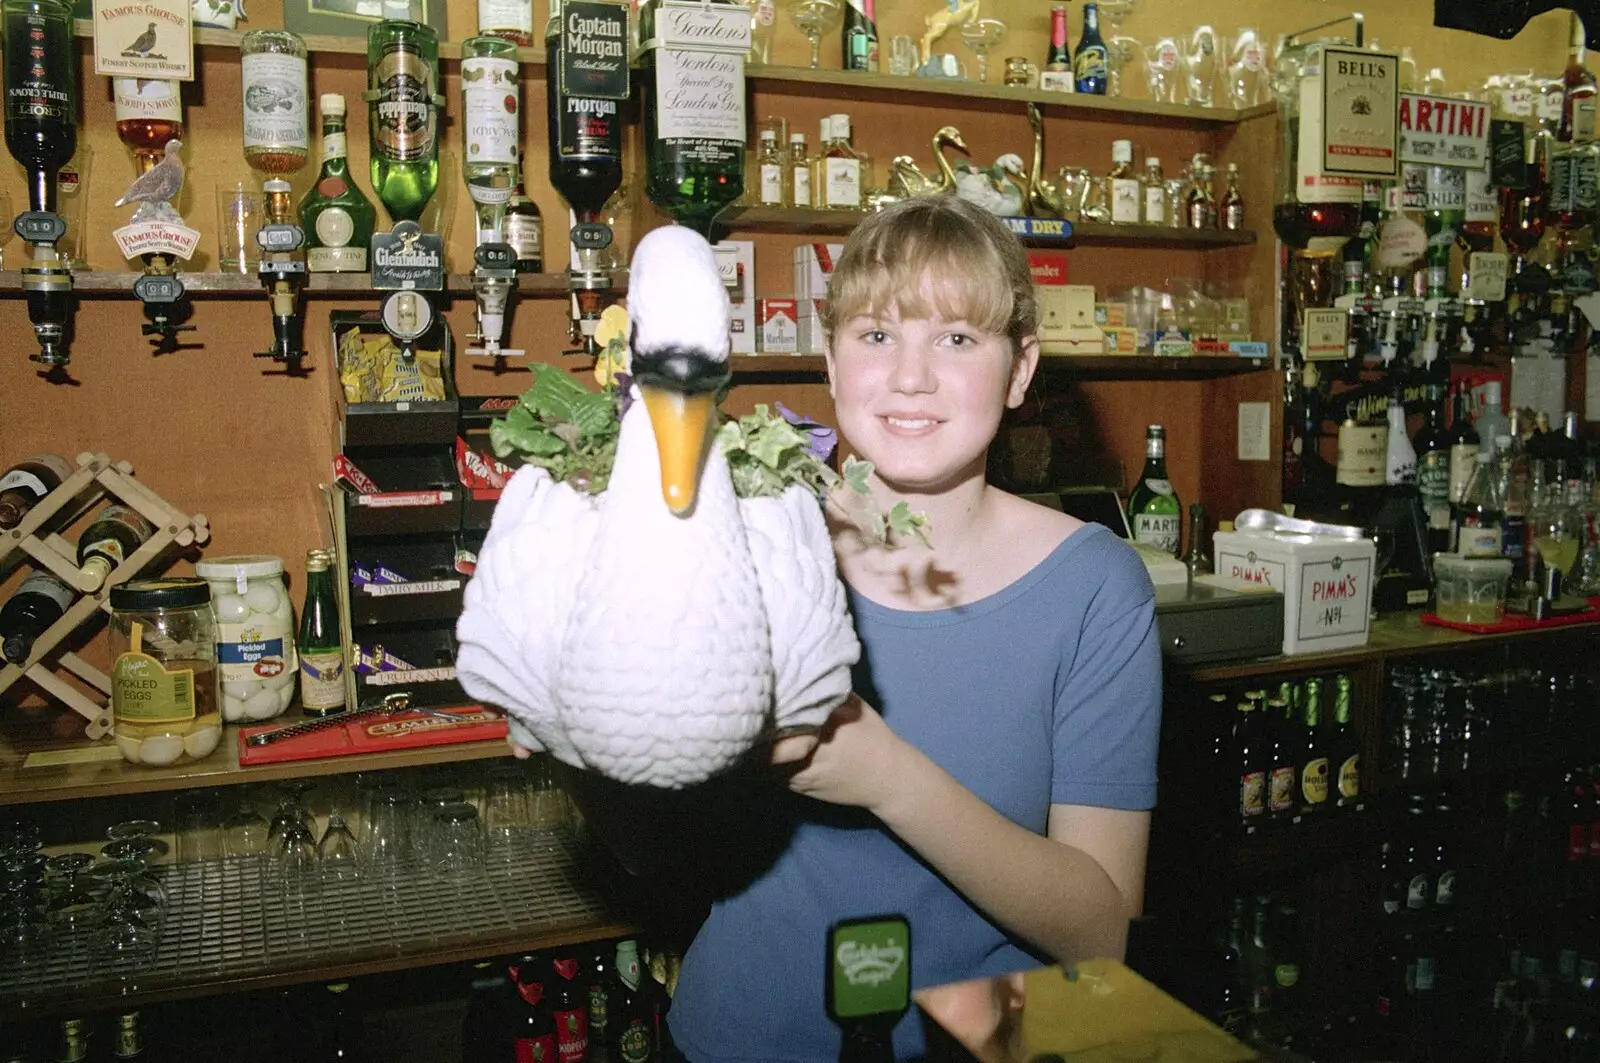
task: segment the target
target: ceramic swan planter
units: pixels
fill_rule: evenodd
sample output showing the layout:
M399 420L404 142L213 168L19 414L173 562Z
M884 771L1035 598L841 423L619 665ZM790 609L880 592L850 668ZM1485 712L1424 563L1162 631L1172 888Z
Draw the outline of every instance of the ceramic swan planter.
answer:
M557 480L547 469L530 465L516 472L502 494L459 620L457 673L469 695L507 711L513 740L621 783L680 790L731 768L759 742L781 733L820 726L850 691L850 670L860 652L817 491L796 483L773 497L739 498L721 441L707 444L707 411L716 416L703 380L727 375L727 300L708 244L686 228L670 227L648 234L635 255L631 282L632 368L637 397L622 416L609 483L599 495Z

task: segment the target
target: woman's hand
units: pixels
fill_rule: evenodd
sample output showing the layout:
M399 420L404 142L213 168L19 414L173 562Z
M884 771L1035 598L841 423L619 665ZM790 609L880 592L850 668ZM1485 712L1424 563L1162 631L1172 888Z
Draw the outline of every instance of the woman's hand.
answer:
M917 751L889 728L877 711L853 694L835 710L818 735L799 735L777 740L771 749L772 764L795 766L787 782L793 791L830 803L875 810L900 787Z
M509 737L507 737L506 741L514 757L520 760L528 760L532 755L532 750L518 743Z

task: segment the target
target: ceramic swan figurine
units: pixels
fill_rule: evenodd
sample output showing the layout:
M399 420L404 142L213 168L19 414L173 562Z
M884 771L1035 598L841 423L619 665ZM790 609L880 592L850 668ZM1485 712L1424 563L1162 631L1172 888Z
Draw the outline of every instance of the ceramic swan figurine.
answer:
M758 741L780 732L819 727L846 696L859 650L819 499L799 486L776 498L737 499L723 452L709 441L715 426L715 392L728 375L728 298L708 243L686 227L668 226L646 235L633 258L629 301L635 400L624 416L608 490L594 497L557 482L542 468L526 465L507 484L482 550L458 626L458 675L470 696L507 710L513 740L619 782L675 789L697 784L733 766Z
M990 168L983 170L964 164L957 176L956 194L989 212L1003 216L1019 216L1023 214L1027 197L1028 178L1020 156L1009 153L999 157Z

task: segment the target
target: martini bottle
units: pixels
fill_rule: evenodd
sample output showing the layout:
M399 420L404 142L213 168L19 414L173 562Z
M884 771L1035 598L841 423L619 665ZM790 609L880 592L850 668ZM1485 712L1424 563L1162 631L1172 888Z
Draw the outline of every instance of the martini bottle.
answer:
M743 5L732 0L658 0L641 9L641 37L646 58L644 113L647 160L646 192L653 203L680 222L708 236L715 216L743 196L747 134L745 106L744 59L749 47L750 19Z
M400 20L385 20L372 25L368 33L368 89L372 184L377 197L386 206L392 219L417 221L436 190L438 178L437 147L438 44L436 32L426 25Z
M1153 546L1179 557L1182 516L1181 503L1167 475L1164 453L1164 426L1150 425L1147 429L1147 459L1140 480L1129 498L1128 511L1135 541Z

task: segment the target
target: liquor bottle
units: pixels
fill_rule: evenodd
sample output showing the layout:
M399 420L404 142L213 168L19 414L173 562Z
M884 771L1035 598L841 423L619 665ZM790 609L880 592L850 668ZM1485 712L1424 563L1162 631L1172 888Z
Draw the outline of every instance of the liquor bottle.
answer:
M609 1041L609 1000L611 988L613 964L605 949L594 949L586 969L586 984L591 1057L600 1057L605 1055Z
M1218 228L1219 212L1213 186L1213 168L1197 156L1192 165L1192 179L1186 194L1185 205L1187 226L1192 229L1213 230Z
M1239 171L1236 163L1228 163L1226 190L1221 209L1221 222L1224 229L1230 231L1243 231L1245 223L1245 204L1239 185Z
M1491 184L1488 162L1481 169L1467 171L1465 186L1466 200L1462 226L1458 238L1463 249L1469 253L1493 251L1499 218L1498 190Z
M1303 992L1301 985L1300 935L1298 907L1290 902L1278 902L1269 913L1270 938L1272 947L1274 988L1274 1010L1280 1016L1295 1016L1301 1007Z
M1327 740L1331 776L1337 788L1336 805L1339 809L1353 810L1359 805L1361 798L1360 743L1352 724L1352 681L1347 674L1339 674L1335 680L1333 729Z
M1291 716L1290 702L1280 696L1267 701L1267 717L1273 724L1267 801L1269 818L1275 822L1286 822L1294 816L1299 804L1297 777L1299 758L1298 726Z
M0 532L16 528L31 509L74 472L72 465L58 455L41 453L29 456L11 467L0 478Z
M778 144L778 129L764 129L760 133L756 165L758 177L758 203L767 206L785 206L785 176L786 164Z
M77 106L76 75L78 59L73 43L73 6L63 0L7 0L0 9L4 19L4 46L5 136L7 149L28 173L30 206L35 210L56 210L56 174L73 157L77 142Z
M1264 820L1267 809L1267 779L1269 752L1266 746L1262 717L1251 698L1239 703L1236 710L1238 718L1234 731L1233 773L1237 781L1237 813L1240 823L1248 829L1253 829Z
M822 183L820 206L826 209L862 209L862 193L863 173L860 159L848 146L851 129L849 116L842 113L824 117L819 160Z
M181 82L155 79L113 78L112 83L114 110L119 140L134 151L140 173L146 172L157 164L163 156L165 144L172 139L182 139L184 135L180 89Z
M501 37L527 48L532 44L533 20L533 0L478 0L478 34Z
M36 571L23 580L16 590L0 609L0 655L8 662L21 665L27 661L37 638L60 619L75 597L74 591L48 571Z
M608 1046L613 1063L649 1063L656 1053L656 1036L645 988L636 941L629 939L618 943L615 956L616 981L611 995L608 1019L609 1033Z
M1418 489L1423 508L1428 517L1430 544L1433 553L1447 551L1450 520L1451 441L1443 422L1444 386L1438 383L1428 385L1424 423L1412 440L1418 463Z
M312 548L306 556L307 584L297 643L300 666L300 688L302 709L307 716L322 717L336 715L346 710L347 696L344 672L345 656L338 606L330 567L332 559L327 551Z
M1393 392L1387 412L1388 427L1385 463L1385 485L1391 487L1415 484L1417 479L1417 453L1406 431L1406 412L1401 390L1397 387Z
M1577 15L1572 15L1570 21L1570 42L1567 62L1561 78L1562 107L1559 125L1556 131L1556 141L1563 143L1581 142L1593 140L1596 132L1596 78L1585 66L1586 31L1582 21Z
M747 136L743 64L748 45L749 15L737 0L711 0L692 9L687 5L674 6L668 19L664 0L641 7L640 28L645 67L643 110L645 119L646 192L651 202L679 222L708 235L714 218L743 195ZM714 46L731 35L741 42L736 51Z
M1147 428L1146 462L1139 482L1129 497L1128 510L1135 541L1154 546L1180 557L1182 507L1179 498L1167 475L1164 453L1165 432L1163 426L1150 424Z
M1330 782L1331 760L1330 753L1322 723L1322 680L1314 677L1306 680L1300 743L1299 778L1300 784L1300 811L1303 816L1319 814L1329 809L1331 792Z
M1376 510L1386 481L1386 466L1388 455L1388 423L1364 423L1347 417L1339 428L1336 464L1336 482L1341 488L1339 505L1353 519L1361 521Z
M1236 896L1232 901L1230 914L1225 930L1220 936L1213 991L1207 1017L1225 1031L1236 1036L1241 1035L1249 1008L1250 992L1244 968L1243 952L1245 911L1245 898Z
M307 270L314 272L365 272L368 267L367 256L376 222L376 208L351 180L347 166L346 105L342 95L325 94L320 97L323 160L319 178L300 203L300 225L306 237Z
M58 1028L54 1053L51 1058L58 1063L82 1063L90 1058L90 1048L91 1028L87 1020L72 1018L62 1020Z
M367 37L369 124L371 144L371 178L375 194L394 221L419 220L438 183L437 139L439 78L437 33L428 25L398 20L385 20L370 25Z
M554 1063L558 1060L557 1033L555 1021L547 1000L541 974L542 966L537 956L525 955L509 971L520 1001L512 1021L512 1041L514 1057L517 1063Z
M589 1044L588 989L579 981L579 963L575 957L553 958L549 998L556 1029L558 1057L561 1063L586 1063L589 1056Z
M239 47L242 90L244 154L249 165L258 172L270 175L294 174L306 163L310 148L306 45L298 35L281 29L251 30L242 36Z
M96 585L102 584L115 568L120 565L154 533L154 528L144 517L130 508L118 505L105 507L79 537L77 548L77 561L84 572L93 576Z
M845 0L842 43L842 69L850 71L877 72L879 64L879 42L877 25L875 19L875 0Z
M583 94L561 77L563 64L583 62L588 54L626 60L627 7L610 4L606 19L587 18L576 32L564 32L560 0L552 0L545 36L547 71L547 126L549 138L549 177L551 184L583 221L596 222L621 183L622 122L617 99Z
M1073 61L1068 42L1067 10L1065 5L1057 4L1051 8L1051 35L1043 70L1054 73L1069 73L1073 68Z
M790 205L800 208L813 207L810 162L807 155L805 133L795 132L789 136L789 149L786 163L788 176L788 188L790 196Z
M1456 388L1453 400L1452 419L1449 436L1450 454L1450 498L1453 503L1461 501L1473 472L1480 449L1480 437L1473 427L1470 414L1470 395L1468 387L1463 383Z
M1142 220L1145 225L1166 225L1166 202L1165 181L1159 158L1155 156L1147 156L1145 171L1141 178L1143 209Z
M1502 534L1502 556L1511 561L1513 586L1519 585L1527 579L1526 567L1529 505L1529 466L1518 431L1520 415L1514 412L1509 420L1506 432L1497 439L1494 457L1496 468L1497 490L1503 505Z
M131 1060L141 1058L144 1054L144 1046L141 1034L138 1010L117 1014L114 1021L114 1039L111 1055L112 1060Z
M1076 92L1085 94L1106 95L1109 77L1109 53L1099 31L1098 4L1092 1L1085 3L1083 15L1083 27L1073 59Z
M1480 437L1480 450L1494 456L1497 452L1497 440L1509 434L1509 421L1503 410L1503 388L1500 380L1488 380L1483 385L1483 404L1480 409L1474 426Z
M1441 914L1448 915L1456 908L1461 884L1460 854L1455 841L1455 834L1458 829L1448 794L1442 791L1437 796L1433 813L1433 878L1435 890L1433 905Z
M467 1006L462 1025L462 1060L480 1060L486 1063L504 1063L513 1057L508 1042L519 1001L505 970L492 961L482 961L473 964L469 980Z
M516 267L518 273L542 273L542 215L537 205L525 195L520 176L513 186L507 203L505 226L506 241L517 254Z
M1244 945L1243 957L1249 994L1248 1011L1250 1024L1259 1030L1264 1022L1269 1022L1275 1008L1276 965L1274 961L1268 923L1271 900L1269 895L1257 895L1250 913L1250 930Z
M1427 277L1427 293L1430 298L1448 296L1448 279L1451 255L1464 222L1466 199L1465 171L1455 167L1430 165L1427 169L1425 228L1427 243L1426 259Z
M1409 916L1414 917L1423 912L1432 904L1434 898L1433 865L1427 844L1427 814L1423 794L1412 794L1408 799L1404 831L1406 839L1403 876L1406 884L1405 909Z
M1136 224L1140 221L1142 192L1139 181L1132 168L1133 150L1131 140L1119 139L1112 143L1113 167L1109 176L1112 199L1111 206L1111 221L1115 224Z
M505 215L510 196L520 174L520 91L518 61L515 47L508 38L483 35L462 42L461 79L462 89L463 175L476 212L478 244L505 242Z

